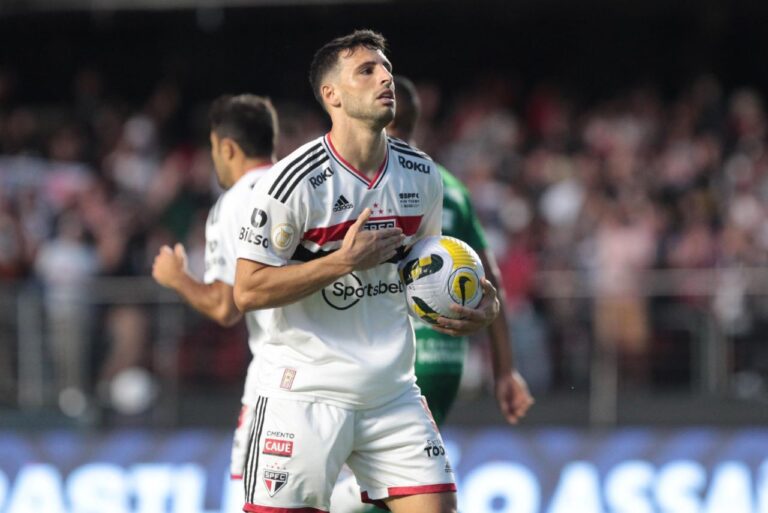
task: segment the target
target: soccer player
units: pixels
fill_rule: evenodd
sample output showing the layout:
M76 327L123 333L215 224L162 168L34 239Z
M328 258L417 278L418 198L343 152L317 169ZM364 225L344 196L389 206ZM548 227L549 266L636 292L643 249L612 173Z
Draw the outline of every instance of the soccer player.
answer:
M306 144L275 165L254 189L248 211L242 212L234 299L242 311L267 308L271 318L264 326L267 334L260 348L256 377L259 393L245 472L246 512L328 512L330 492L342 465L346 462L360 482L363 500L385 506L396 513L452 513L456 510L455 483L440 434L418 389L413 372L414 336L396 266L403 247L425 236L440 234L442 211L442 181L430 158L406 144L386 137L385 128L395 116L393 79L383 36L365 29L333 40L316 52L309 71L313 92L332 120L330 133ZM495 287L483 279L484 298L477 309L455 308L461 319L438 318L437 331L463 336L488 326L500 312Z
M178 242L173 249L164 245L155 258L152 273L157 283L174 290L195 309L223 326L232 326L244 316L236 307L233 296L236 260L235 252L236 228L239 224L238 212L256 183L274 163L278 124L277 114L269 99L249 94L235 96L223 95L213 102L209 112L211 153L217 178L221 186L226 190L210 210L206 224L205 275L202 283L189 273L185 248ZM254 368L256 362L252 359L247 372L240 414L234 436L230 472L233 479L242 479L248 431L256 402ZM263 312L247 312L245 316L251 352L255 357L262 332L257 318Z
M427 323L417 322L415 327L416 343L415 371L418 385L438 426L442 425L456 398L463 370L464 357L468 347L468 338L451 336L435 331ZM499 271L492 253L487 252L487 244L483 230L474 212L467 189L460 181L441 165L435 164L443 183L443 204L442 233L463 240L473 247L480 257L489 280L501 291ZM502 414L509 423L516 424L526 413L533 402L525 379L514 369L506 319L501 313L488 328L496 395ZM397 104L395 119L387 127L387 135L409 143L420 113L420 104L416 88L411 80L396 74L394 78ZM334 489L332 504L333 513L357 513L363 511L376 511L364 506L355 495L354 476L340 481ZM499 293L499 300L502 301L503 293Z
M416 368L417 383L428 403L437 424L441 425L454 402L461 378L464 358L468 345L468 337L455 337L437 332L424 323L420 323L415 327L416 339ZM442 178L444 190L442 233L466 241L479 255L489 279L498 290L502 292L499 270L492 253L487 251L487 244L483 230L474 212L467 189L460 181L441 165L435 164ZM502 313L487 329L490 346L496 397L503 415L509 423L516 424L526 413L533 401L524 378L514 368L506 318ZM397 107L395 119L386 129L390 136L409 142L420 112L420 105L417 91L412 81L402 76L395 76ZM503 292L499 294L500 303L503 299Z

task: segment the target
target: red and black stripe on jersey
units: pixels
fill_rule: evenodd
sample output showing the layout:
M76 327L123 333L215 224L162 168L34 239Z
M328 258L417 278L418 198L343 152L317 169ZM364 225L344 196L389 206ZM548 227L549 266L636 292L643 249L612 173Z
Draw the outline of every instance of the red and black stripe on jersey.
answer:
M315 251L310 250L301 244L299 244L291 259L304 262L316 259L329 254L336 250L324 250L320 247L330 242L342 241L348 230L356 220L352 219L338 224L326 227L318 227L307 230L301 239L316 244L319 248ZM372 217L371 221L393 220L396 226L400 227L405 235L409 236L413 235L417 232L422 220L422 216L388 216L384 217ZM388 261L395 263L399 261L402 257L404 252L404 247L400 247L396 255Z
M318 142L298 157L286 165L267 193L284 204L300 181L326 162L329 158L322 144Z

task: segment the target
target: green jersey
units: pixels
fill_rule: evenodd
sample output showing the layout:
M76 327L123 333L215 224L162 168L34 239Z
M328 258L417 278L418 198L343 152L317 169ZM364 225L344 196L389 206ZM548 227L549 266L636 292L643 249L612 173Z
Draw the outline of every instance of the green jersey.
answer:
M445 417L457 393L468 343L467 337L455 337L442 334L420 322L415 326L416 340L416 355L415 370L418 384L426 398L436 422L440 424ZM467 243L477 251L487 249L487 243L482 228L471 204L468 190L461 182L443 167L438 165L444 186L442 234L457 238Z

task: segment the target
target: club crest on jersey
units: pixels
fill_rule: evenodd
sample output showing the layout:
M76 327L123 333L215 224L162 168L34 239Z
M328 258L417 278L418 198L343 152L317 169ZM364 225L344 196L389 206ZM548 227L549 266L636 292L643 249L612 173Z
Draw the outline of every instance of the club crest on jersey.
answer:
M286 457L291 457L293 449L293 441L287 440L282 440L271 438L266 438L262 453L272 455Z
M289 476L289 472L265 469L263 475L263 481L270 497L272 497L282 489L287 483Z

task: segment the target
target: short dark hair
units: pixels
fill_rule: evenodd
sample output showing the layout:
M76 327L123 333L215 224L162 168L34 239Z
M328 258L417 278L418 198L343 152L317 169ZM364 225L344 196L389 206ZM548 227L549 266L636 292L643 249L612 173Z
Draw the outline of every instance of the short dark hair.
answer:
M421 106L420 101L416 87L412 81L406 77L399 75L394 76L396 104L396 112L395 117L389 126L398 132L406 140L411 137L420 114Z
M315 54L311 63L309 73L309 81L316 99L325 108L320 91L323 78L337 65L339 54L343 51L351 52L361 46L374 50L379 50L383 52L386 50L386 39L380 34L371 30L356 30L350 34L336 38L321 47Z
M220 138L226 137L235 141L249 158L264 157L271 157L275 151L278 129L278 123L277 114L269 98L250 94L224 95L214 100L210 108L209 114L210 130Z

